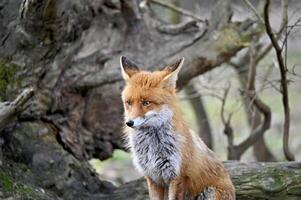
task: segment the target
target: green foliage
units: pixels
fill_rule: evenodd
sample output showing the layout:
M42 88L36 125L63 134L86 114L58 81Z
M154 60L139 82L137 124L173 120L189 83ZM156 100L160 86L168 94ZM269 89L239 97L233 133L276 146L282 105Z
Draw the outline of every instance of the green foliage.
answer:
M113 156L110 158L104 161L100 161L99 159L94 159L90 160L90 164L94 167L96 171L100 171L104 169L107 166L111 164L113 163L111 162L116 162L121 165L125 163L124 162L131 160L130 154L129 153L122 150L114 150Z
M4 173L5 172L0 172L0 184L2 188L6 191L12 191L13 187L13 183L9 176Z
M20 66L13 64L8 63L0 60L0 101L3 101L7 99L8 92L8 88L11 87L19 87L21 83L22 80L16 75L18 75L17 72L20 71Z
M15 183L9 175L4 172L0 172L0 187L2 187L5 192L10 193L16 193L21 196L24 197L24 196L29 197L31 197L34 192L32 188L28 186L24 185L20 183Z
M247 46L249 40L247 40L247 37L243 37L236 26L234 25L229 25L224 27L223 27L220 32L217 36L216 38L215 47L219 52L226 53L233 50L234 49L238 49L236 48Z
M2 169L0 166L0 192L1 190L3 196L0 197L7 197L12 196L17 198L26 199L34 199L36 200L43 199L43 197L42 192L40 195L39 191L28 185L26 185L17 180L15 180L14 176L8 171L6 169Z

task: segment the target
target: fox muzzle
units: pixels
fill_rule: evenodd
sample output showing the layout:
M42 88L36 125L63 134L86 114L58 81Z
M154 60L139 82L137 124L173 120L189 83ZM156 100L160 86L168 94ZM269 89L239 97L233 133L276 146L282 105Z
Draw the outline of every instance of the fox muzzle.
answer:
M146 124L147 121L152 118L156 116L157 113L154 111L150 111L148 112L142 117L137 117L133 119L128 119L126 122L126 124L128 127L135 128L139 127L145 124Z
M129 127L133 128L138 127L142 125L143 125L146 120L146 118L144 117L136 117L138 118L128 120L127 122L126 120L126 125Z

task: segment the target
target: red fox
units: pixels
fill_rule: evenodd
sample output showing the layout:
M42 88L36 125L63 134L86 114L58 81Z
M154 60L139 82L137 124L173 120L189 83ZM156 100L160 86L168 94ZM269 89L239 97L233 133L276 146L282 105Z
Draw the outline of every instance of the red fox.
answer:
M163 70L154 72L142 71L130 60L122 56L120 60L122 75L126 83L124 90L122 92L122 99L124 104L125 116L125 127L124 131L129 140L129 145L133 154L133 161L135 166L145 177L147 181L150 199L153 200L183 200L187 194L191 198L196 198L199 194L206 200L207 191L211 190L211 195L217 200L235 200L235 189L228 173L225 169L221 161L217 159L215 155L204 143L199 137L192 133L186 124L181 111L179 102L176 95L176 83L179 72L184 62L184 58L180 59L167 67Z

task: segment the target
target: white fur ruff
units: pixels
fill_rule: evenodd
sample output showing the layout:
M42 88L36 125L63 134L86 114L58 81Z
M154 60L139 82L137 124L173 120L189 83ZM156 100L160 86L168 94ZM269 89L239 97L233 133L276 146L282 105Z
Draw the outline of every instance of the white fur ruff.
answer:
M162 185L166 185L174 178L179 175L181 166L181 153L179 148L179 137L175 133L171 124L172 116L172 111L165 104L159 112L152 111L148 112L145 116L145 120L142 125L134 129L134 130L130 135L129 141L133 155L133 160L134 164L139 171L150 178L158 184Z

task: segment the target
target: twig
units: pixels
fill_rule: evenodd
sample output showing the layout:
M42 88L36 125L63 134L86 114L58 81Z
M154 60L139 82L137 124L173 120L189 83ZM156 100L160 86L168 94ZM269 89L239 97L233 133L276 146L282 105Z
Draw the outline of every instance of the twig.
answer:
M244 0L244 1L249 7L258 18L263 25L265 23L263 18L261 16L257 11L255 7L251 4L249 0Z
M197 29L198 32L199 30L199 29L196 21L190 21L188 22L181 23L174 25L162 25L157 27L157 30L162 33L166 33L172 35L176 35L182 32L193 29ZM205 29L206 31L206 28Z
M224 90L223 98L221 100L222 104L221 106L220 115L222 122L224 125L224 129L223 131L226 136L227 136L228 144L228 159L231 160L235 160L237 159L236 152L237 152L235 148L234 141L233 129L231 125L231 122L232 114L229 115L226 120L225 114L225 110L226 102L228 95L230 87L229 87Z
M204 92L195 92L195 93L183 96L181 96L179 97L181 101L184 101L189 100L194 98L198 98L202 95L203 96L207 96L215 98L221 101L222 101L223 98L217 94L216 94L212 92L213 93L206 92L208 93Z
M166 8L170 9L183 15L185 15L192 18L193 19L200 22L205 23L206 23L206 20L203 19L199 17L199 16L192 13L186 10L169 3L157 0L146 0L146 4L148 2L159 5Z
M28 88L30 89L25 89L14 101L10 102L0 102L0 132L4 127L5 129L6 124L15 116L17 112L19 112L22 106L32 97L33 93L34 92L32 88Z
M271 64L270 66L269 64L267 71L265 73L262 77L262 85L258 91L262 91L265 86L265 83L268 82L268 78L272 72L274 68L273 64Z
M276 34L276 40L279 40L281 36L281 34L285 28L287 24L288 20L287 12L288 10L288 4L287 0L282 0L281 4L282 6L281 5L282 12L281 10L282 16L281 24L279 28L279 29ZM268 52L273 48L272 42L264 47L258 52L262 52L260 53L259 53L256 59L256 63L258 63L261 59L265 57ZM265 23L264 24L266 27Z
M296 27L298 27L298 25L301 21L301 17L297 20L296 20L294 24L289 26L287 26L286 35L286 37L285 38L282 46L281 49L285 48L284 47L287 43L288 37L293 29Z
M255 89L256 66L257 66L256 60L254 42L250 47L249 54L250 56L248 60L249 60L249 71L247 84L245 94L250 100L250 109L253 104L259 112L263 114L264 117L263 122L261 126L259 126L250 133L248 138L239 144L237 145L230 144L232 143L230 142L234 143L228 139L229 145L228 152L229 150L228 158L231 160L239 160L242 154L258 140L270 127L271 121L271 112L269 107L263 102L262 102L256 94ZM230 135L227 137L231 137L231 133L232 129L233 128L229 127L229 123L224 123L225 127L224 132Z
M281 34L281 33L286 27L288 23L288 0L281 0L281 14L282 18L281 23L279 30L277 34ZM264 12L264 15L268 15L268 13Z
M272 30L269 19L269 14L270 0L266 0L265 6L264 9L264 16L266 31L276 52L277 58L279 65L280 72L281 78L282 100L284 111L284 120L283 141L283 149L285 156L287 160L292 161L294 160L294 155L290 152L289 147L289 139L290 117L289 99L288 94L287 79L286 75L287 71L287 67L285 65L282 54L282 50ZM287 0L282 0L283 6L287 5ZM287 13L288 12L284 13L283 13L286 17L287 18Z
M232 118L232 114L229 115L227 119L226 119L225 115L225 111L226 101L229 93L230 87L226 87L228 88L225 88L223 96L222 100L221 98L222 103L221 108L221 113L220 111L222 121L224 125L229 124L230 124L231 118Z
M236 147L236 151L241 152L241 155L261 137L262 137L265 132L270 128L271 120L271 111L269 107L263 102L262 102L256 94L255 89L256 65L257 66L255 58L255 50L254 45L251 45L250 50L250 64L248 77L247 88L246 94L249 99L250 97L250 102L253 102L254 106L256 107L258 111L262 113L264 117L262 125L253 130L247 139L238 145Z

